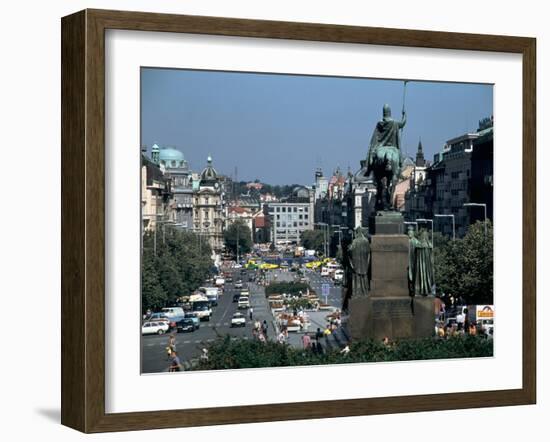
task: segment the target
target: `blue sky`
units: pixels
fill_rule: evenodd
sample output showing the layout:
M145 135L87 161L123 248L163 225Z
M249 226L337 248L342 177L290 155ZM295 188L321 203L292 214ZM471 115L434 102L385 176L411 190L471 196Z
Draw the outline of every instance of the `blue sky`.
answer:
M339 165L345 172L350 167L355 173L359 168L359 161L365 158L374 126L381 117L384 103L389 103L394 118L400 118L403 99L403 81L353 78L283 75L141 68L141 142L150 150L153 143L173 146L182 151L193 170L201 171L206 163L206 157L211 153L217 172L232 175L237 166L239 180L259 180L273 184L312 184L316 167L321 167L327 176ZM489 85L414 81L407 84L406 100L407 124L403 131L402 149L413 157L421 137L426 158L431 160L447 140L467 132L475 131L479 120L493 113L493 87Z

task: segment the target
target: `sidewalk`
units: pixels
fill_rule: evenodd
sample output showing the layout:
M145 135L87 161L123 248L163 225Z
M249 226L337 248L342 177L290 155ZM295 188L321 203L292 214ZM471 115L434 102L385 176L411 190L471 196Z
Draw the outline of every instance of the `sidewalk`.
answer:
M327 325L326 316L330 313L327 311L318 311L316 312L307 312L310 321L310 325L306 331L294 332L290 332L288 335L287 343L293 347L303 349L302 339L303 335L307 332L313 340L318 327L323 331ZM327 338L323 337L320 341L325 350L338 350L344 347L350 340L345 323L336 330Z
M268 325L267 336L268 340L275 340L277 336L277 332L273 316L266 297L265 296L265 291L264 287L253 283L249 283L250 297L250 304L253 309L253 321L259 320L262 323L265 319Z

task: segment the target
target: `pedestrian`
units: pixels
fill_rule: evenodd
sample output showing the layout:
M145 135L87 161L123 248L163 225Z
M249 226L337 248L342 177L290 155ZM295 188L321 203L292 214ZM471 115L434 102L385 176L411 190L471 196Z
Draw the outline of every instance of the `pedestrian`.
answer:
M206 348L202 348L202 354L201 352L200 360L203 362L207 362L209 358L208 351L208 349Z
M258 338L260 342L264 343L266 342L266 338L263 332L259 332L258 337Z
M323 337L323 333L320 328L317 328L316 335L315 333L315 338L317 342Z
M305 349L309 349L311 345L311 338L308 333L306 333L302 336L302 340L303 348Z
M283 344L285 343L286 339L285 340L285 335L283 331L282 330L279 334L277 339L278 343Z
M253 318L253 309L251 306L249 309L249 318L252 322Z
M176 352L174 350L171 354L171 363L169 367L169 372L177 372L181 371L182 367L181 362Z
M176 352L176 340L174 334L172 334L174 333L170 334L168 341L168 346L166 347L167 355L167 359L169 359L171 355L171 354Z
M323 337L324 335L325 339L328 339L328 336L330 336L332 332L331 333L330 327L331 326L327 325L323 333Z
M261 326L262 332L266 337L267 335L268 325L266 320L264 320Z

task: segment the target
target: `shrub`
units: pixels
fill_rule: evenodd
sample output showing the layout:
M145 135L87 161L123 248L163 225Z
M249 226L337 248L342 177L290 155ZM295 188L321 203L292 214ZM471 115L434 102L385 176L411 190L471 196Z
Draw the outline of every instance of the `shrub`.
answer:
M270 341L264 343L232 338L228 336L222 337L208 345L209 359L201 362L192 369L197 370L210 370L250 368L296 366L396 361L461 358L488 357L493 356L493 341L481 336L471 336L467 335L445 339L435 337L431 338L400 340L387 345L381 342L370 340L354 342L350 347L350 352L346 355L340 353L339 349L334 349L321 354Z

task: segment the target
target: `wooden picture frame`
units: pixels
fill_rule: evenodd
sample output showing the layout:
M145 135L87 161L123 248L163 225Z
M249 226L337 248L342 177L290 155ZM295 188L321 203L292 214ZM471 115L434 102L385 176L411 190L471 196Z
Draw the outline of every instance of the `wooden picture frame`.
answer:
M536 403L536 90L536 40L532 38L302 23L99 10L85 10L62 18L62 406L61 419L63 424L84 432L99 432L332 417L528 404ZM215 408L107 414L105 409L105 119L105 34L106 29L153 31L314 41L499 52L522 54L523 69L523 260L522 387L518 389L372 398Z

